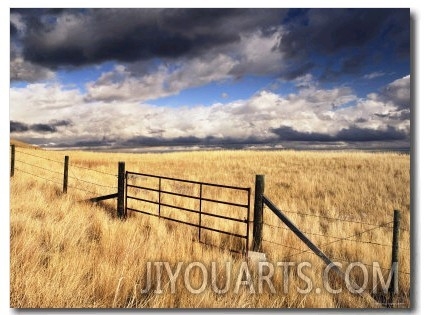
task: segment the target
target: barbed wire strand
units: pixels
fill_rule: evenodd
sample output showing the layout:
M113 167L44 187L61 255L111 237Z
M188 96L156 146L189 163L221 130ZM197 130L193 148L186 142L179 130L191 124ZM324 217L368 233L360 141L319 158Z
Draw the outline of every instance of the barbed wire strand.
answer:
M321 247L319 248L325 247L332 244L354 237L367 233L373 230L375 230L393 222L393 221L382 224L381 226L374 227L364 231L362 231L359 233L357 233L342 239L333 241L324 244L318 245ZM290 258L297 255L302 254L302 252L299 253L285 257L285 259ZM305 252L309 250L305 250L304 252Z
M399 229L406 232L410 232L410 229L406 229L406 228L399 227ZM388 227L393 229L393 226L390 226Z
M301 249L294 247L283 244L269 240L265 239L262 239L263 243L264 242L270 243L275 245L280 246L291 249L301 252L301 251L304 252L309 252L314 253L310 250L307 250Z
M96 183L81 179L75 176L73 172L71 171L73 175L74 176L68 176L69 178L73 178L78 180L78 181L94 185L102 187L109 188L117 189L119 187L115 186L112 186L100 184Z
M81 169L83 169L99 173L115 177L118 177L118 175L109 173L107 172L101 171L94 169L90 168L77 165L73 163L70 163L71 166Z
M35 177L48 181L61 185L64 183L62 182L61 182L46 178L29 172L22 170L18 168L16 168L14 169L19 171ZM76 189L82 191L86 193L94 194L98 194L97 193L80 188L79 187L71 186L68 185L69 189L70 188Z
M22 161L18 159L15 159L16 162L18 162L34 167L45 170L46 171L47 171L63 175L63 172L60 172L49 169L36 165Z
M307 253L316 255L313 251L309 250L304 250L286 245L279 243L274 242L269 240L263 239L262 240L262 241L291 249L304 253ZM330 259L333 261L341 261L351 263L351 261L342 258L336 257L331 257ZM364 265L369 267L373 267L375 266L366 263L360 262ZM403 271L398 270L399 273L407 274L409 275L410 273ZM391 269L392 268L381 267L380 268L390 271Z
M375 245L385 247L392 247L392 245L390 244L385 244L369 241L357 240L353 239L349 239L345 241L347 241L361 243ZM326 235L308 231L301 231L305 234L313 235L322 237L335 239L344 240L344 238L339 237L331 235ZM287 231L291 231L292 230L288 228L283 226L277 226L270 224L264 222L263 224L270 227L275 228L287 230ZM407 251L411 249L400 247L399 248L399 249Z
M373 223L369 223L361 221L350 220L333 217L326 216L322 216L314 214L299 212L286 210L283 212L290 213L305 216L309 216L313 217L322 218L339 221L344 222L354 223L367 225L370 226L380 226L377 224ZM405 228L399 227L400 230L403 230L409 232L410 230ZM389 226L388 226L387 228L393 228ZM387 214L386 217L389 217Z
M50 161L57 163L63 164L65 162L61 161L55 160L44 157L37 155L32 154L19 150L14 150L17 152L27 155L39 158Z
M19 171L35 177L37 177L44 180L59 184L63 184L62 182L58 181L57 181L43 177L29 172L15 167L16 168L14 169Z
M101 186L101 187L117 189L117 186L114 186L104 185L92 182L85 180L79 179L73 172L71 168L70 170L73 175L74 176L68 176L69 178L73 178L79 180L77 181L83 182L94 185ZM22 163L26 165L41 169L58 174L63 175L63 172L60 172L49 169L33 164L29 163L16 159L15 161ZM32 174L35 176L37 175Z
M283 212L287 213L290 213L303 216L308 216L320 218L324 218L326 219L338 221L345 222L361 224L370 226L379 227L380 227L380 225L373 223L369 223L361 221L352 220L344 219L334 217L315 215L317 214L312 214L300 212L291 211L286 210Z
M77 179L80 183L81 181L87 183L88 183L99 186L103 186L104 187L117 189L117 187L106 186L95 183L94 183L80 179L76 176L72 170L72 168L69 168L71 172L74 175L69 177L72 178ZM98 194L93 192L92 192L92 194Z
M69 176L68 177L76 179L79 181L80 181L79 178L77 178L74 174L72 170L72 168L69 169L74 176L75 177ZM93 191L92 194L95 194ZM80 190L82 190L81 188Z
M352 263L353 262L339 257L331 257L331 260L334 261L343 261L348 263ZM411 273L399 270L397 271L400 273L401 273L405 274L410 275L410 274ZM373 267L375 266L365 263L361 262L361 264L362 264L369 267ZM392 268L381 267L381 266L378 268L384 269L390 271L391 269Z
M20 150L16 150L15 148L15 151L20 153L35 157L50 161L62 164L65 162L61 161L60 161L52 159L37 155L28 153ZM94 169L80 166L70 163L73 167L84 169L91 171L97 172L103 174L115 177L119 177L115 174L112 174L107 172L101 171Z

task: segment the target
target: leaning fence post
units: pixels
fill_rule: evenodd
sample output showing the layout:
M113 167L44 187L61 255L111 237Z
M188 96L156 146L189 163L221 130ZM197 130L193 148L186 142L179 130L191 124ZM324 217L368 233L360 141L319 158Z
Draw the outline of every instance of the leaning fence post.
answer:
M119 162L118 165L118 186L117 207L117 214L119 218L123 218L124 216L125 185L125 162Z
M395 302L395 298L398 292L398 272L399 268L398 263L399 243L400 221L400 210L394 210L393 230L392 247L392 269L393 271L392 278L389 289L390 301L392 304Z
M10 177L13 177L14 176L15 162L15 145L11 145L11 162Z
M254 211L254 215L253 238L253 251L262 251L262 238L263 216L263 204L262 197L264 193L265 182L264 179L264 175L256 175L255 182L255 188Z
M64 161L64 169L63 186L63 193L65 194L67 193L68 181L68 172L69 160L69 156L65 156Z

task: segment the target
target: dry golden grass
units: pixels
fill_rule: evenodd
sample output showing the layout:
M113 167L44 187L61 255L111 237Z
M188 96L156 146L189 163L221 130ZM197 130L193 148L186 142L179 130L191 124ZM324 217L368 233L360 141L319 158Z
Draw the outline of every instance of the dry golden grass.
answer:
M198 244L197 229L132 212L126 222L116 218L116 201L108 201L97 205L78 201L92 197L116 192L117 161L125 161L127 170L193 180L254 188L255 174L265 174L265 194L295 223L305 232L313 232L309 236L329 256L342 263L344 268L350 262L358 261L369 264L377 260L382 267L390 267L391 247L376 244L391 245L391 228L377 228L352 239L329 244L337 239L353 235L374 227L349 221L357 221L378 225L392 221L393 209L401 210L401 236L399 298L403 307L409 307L410 279L409 223L410 217L410 166L409 155L393 153L271 151L228 151L143 154L103 153L70 151L64 152L16 148L16 175L11 180L11 280L11 307L152 307L156 308L193 307L213 308L278 307L286 308L323 307L369 307L363 299L344 290L339 294L320 293L298 294L293 285L287 294L273 294L266 290L261 294L250 294L246 285L237 293L217 294L208 286L202 294L193 294L187 291L179 277L175 294L171 293L169 285L164 285L162 294L148 293L142 295L141 290L145 283L147 262L164 261L174 267L180 261L186 264L198 260L209 266L213 260L222 268L225 261L230 261L238 272L244 258L226 251ZM321 287L323 263L309 252L299 254L299 250L308 249L292 233L286 230L271 211L265 209L264 239L283 244L288 248L264 241L263 247L269 262L288 261L310 261L313 267L308 273L314 284ZM243 245L232 238L202 231L202 236L210 242L231 247L239 247ZM62 163L64 155L70 155L69 187L67 195L61 195ZM221 221L209 222L222 229L243 232L243 225ZM209 191L211 197L225 199L231 198L221 191ZM290 272L290 281L302 287L306 284ZM169 201L190 207L194 205L169 197ZM200 281L200 274L192 273L193 286ZM281 273L276 273L274 283L279 284L283 282ZM193 187L179 187L187 193L197 193ZM177 214L179 219L192 220L189 214ZM352 276L361 284L361 274L353 271ZM322 218L322 216L342 218L348 222ZM225 270L218 272L218 279L225 280ZM291 212L309 213L317 216L303 216ZM83 168L91 168L105 173L94 172ZM342 287L335 279L334 287ZM31 155L44 156L48 161ZM367 290L373 290L370 281Z

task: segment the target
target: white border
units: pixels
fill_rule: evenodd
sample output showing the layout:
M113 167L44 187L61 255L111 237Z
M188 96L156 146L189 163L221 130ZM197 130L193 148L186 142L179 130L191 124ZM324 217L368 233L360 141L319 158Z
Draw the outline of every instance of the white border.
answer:
M421 240L421 233L419 228L423 222L423 216L420 207L421 184L422 176L419 164L421 160L421 147L419 142L421 134L420 124L423 120L420 99L420 92L421 86L419 73L422 73L422 65L419 60L422 44L420 40L422 32L422 8L419 1L376 1L362 0L353 2L327 1L314 1L298 0L294 3L285 3L274 0L265 0L254 2L227 0L220 0L211 2L199 1L182 1L174 2L159 0L143 3L125 0L93 2L89 3L85 0L64 0L59 3L55 1L38 1L21 0L17 1L1 1L0 24L1 39L3 48L0 52L1 75L0 136L0 143L2 150L0 168L1 179L0 190L0 198L2 205L0 209L0 249L2 262L0 270L0 308L1 314L13 314L17 312L9 308L9 252L9 108L9 63L10 57L9 13L11 7L82 7L137 7L141 4L145 7L240 7L241 2L246 7L287 7L324 7L328 8L339 7L394 7L411 8L411 13L415 23L415 30L411 39L415 44L415 62L410 65L413 69L411 76L415 82L415 108L416 138L414 151L416 164L415 169L411 171L411 180L416 179L410 184L415 185L415 219L419 220L415 224L416 229L414 239L418 248L414 249L410 262L415 261L417 276L412 277L412 286L414 286L413 297L416 306L412 311L418 315L423 308L419 296L424 278L420 269L421 263L421 254L424 246ZM216 313L225 314L242 314L242 310L216 310ZM82 311L67 311L66 313L73 312L80 314L94 314L98 311ZM305 310L300 313L316 312L316 310ZM114 311L113 314L124 314L124 311ZM267 312L262 310L253 312L257 314ZM331 313L342 314L342 310ZM65 313L56 310L55 314ZM39 312L30 311L34 314ZM45 310L38 313L45 313Z

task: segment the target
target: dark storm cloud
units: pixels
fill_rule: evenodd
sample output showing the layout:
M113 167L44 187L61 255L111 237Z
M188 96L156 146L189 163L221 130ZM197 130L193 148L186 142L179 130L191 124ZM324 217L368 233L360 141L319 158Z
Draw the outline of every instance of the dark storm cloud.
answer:
M55 126L47 124L34 124L30 126L30 128L32 131L44 133L52 133L57 132L57 128Z
M343 129L335 136L313 132L297 132L290 127L284 126L283 127L270 130L279 137L275 139L261 139L254 137L241 138L208 136L206 137L197 137L193 136L169 138L140 136L131 138L126 140L112 140L108 139L98 140L87 140L56 144L55 147L70 148L91 148L118 150L133 149L135 148L140 149L152 147L166 147L170 148L185 147L205 147L210 148L217 147L221 147L229 149L238 149L267 147L270 148L282 143L284 147L291 148L313 149L319 148L324 149L340 147L341 142L353 148L359 148L378 149L390 148L395 149L399 147L409 149L409 135L399 131L392 127L389 127L385 130L377 130L354 127ZM344 145L340 148L347 148Z
M379 141L400 140L404 140L408 138L408 136L406 133L396 130L393 126L388 126L386 130L378 130L366 128L360 128L353 126L346 129L343 129L336 135L337 141Z
M355 73L357 73L365 63L365 61L367 57L365 54L356 54L344 60L342 65L341 72L350 74Z
M86 141L78 141L72 144L73 147L97 147L110 146L111 144L111 142L107 140L88 140Z
M72 125L72 121L68 120L54 120L47 124L43 123L31 124L26 124L21 122L15 121L10 121L10 132L13 133L21 133L29 131L31 131L39 133L54 133L58 131L58 127L63 127Z
M313 133L306 132L302 132L294 130L292 127L286 126L280 126L282 127L271 129L270 131L278 136L281 141L333 141L332 137L326 134L311 132Z
M218 138L214 136L200 137L191 136L170 138L156 137L139 136L123 140L117 140L103 139L99 140L95 139L91 140L71 141L67 143L61 142L57 142L53 147L70 148L88 148L92 147L99 148L106 148L116 150L131 148L160 147L182 147L186 146L213 147L242 148L248 145L255 145L264 144L264 141L253 137L249 137L245 139L233 138L232 137ZM37 144L43 144L42 140Z
M18 31L17 27L12 23L10 23L10 36L13 37L17 35Z
M282 126L279 128L270 129L270 131L277 135L281 141L308 141L331 142L340 141L351 142L362 141L362 142L375 141L407 140L409 136L405 133L397 130L393 127L389 126L384 130L378 130L366 128L361 128L354 126L340 130L335 136L333 136L326 134L314 132L302 132L294 130L292 127L286 126Z
M282 13L278 10L218 9L95 9L86 10L70 9L65 10L54 16L50 12L33 10L23 16L28 25L28 31L23 41L24 48L23 53L26 59L32 62L53 68L60 66L78 66L98 63L108 60L117 60L123 62L130 62L160 57L169 58L175 58L185 55L195 55L206 51L211 48L228 44L240 40L240 33L261 29L278 23Z
M409 57L409 31L410 15L408 9L272 9L12 9L11 13L19 15L26 26L26 32L19 35L24 60L32 64L54 69L59 67L92 65L111 60L130 63L146 61L156 58L170 59L174 60L222 53L233 56L237 55L242 36L260 31L263 36L269 36L282 27L281 43L274 48L284 56L285 67L273 66L263 71L274 71L287 80L295 79L318 67L324 73L320 76L324 80L335 80L342 72L357 73L365 63L371 62L369 57L370 52L366 45L373 43L374 50L385 54L387 49L394 50L398 56ZM321 55L325 57L334 56L336 61L341 53L345 59L341 65L336 63L325 65L319 64L315 57ZM238 60L240 63L234 76L239 77L257 69L248 64L248 60ZM17 35L16 25L11 25L12 41Z
M294 68L292 67L288 69L287 70L284 75L284 79L288 80L292 80L300 77L308 73L314 66L314 64L310 61L308 61L304 63L299 65L296 64Z
M302 11L287 20L286 27L288 31L282 38L281 50L287 58L295 60L300 64L310 60L313 55L334 56L342 53L349 58L342 61L342 65L332 64L324 66L324 71L320 78L327 81L337 79L342 73L357 73L367 62L371 63L370 50L363 51L368 44L374 43L376 49L382 50L387 49L394 49L397 54L405 58L409 58L409 32L410 16L409 9L312 9L306 11ZM283 77L290 79L289 73L284 73Z
M300 54L306 54L316 50L322 53L331 54L347 48L361 47L385 32L388 38L391 34L385 30L394 25L400 29L409 28L409 9L313 9L306 12L301 24L297 16L293 21L289 22L289 33L284 39L288 41L291 45L282 45L281 48L287 55L294 57Z
M338 80L342 76L351 74L355 74L359 73L362 68L368 60L366 54L355 54L347 57L342 60L342 61L339 69L334 69L334 65L328 65L325 69L320 77L321 81L329 82Z
M138 136L119 143L120 148L130 147L157 146L224 146L228 148L235 148L242 147L246 145L264 144L269 142L269 140L260 139L253 137L242 138L226 137L217 137L213 136L201 137L190 136L184 137L167 138L157 137L150 137Z
M68 126L72 126L73 124L74 123L70 120L68 119L66 120L53 120L49 123L52 123L50 124L56 127Z
M10 121L10 132L13 133L25 132L29 130L29 126L26 124L20 122L14 121Z
M192 136L171 138L151 137L137 137L129 139L120 144L124 147L157 146L180 146L197 145L214 146L237 147L247 145L260 145L275 144L279 142L290 141L299 142L303 141L310 142L361 142L384 141L408 140L409 135L390 126L383 130L378 130L353 126L341 130L334 136L327 134L315 132L300 132L295 130L291 127L283 126L282 127L269 130L273 133L278 136L278 139L261 139L253 137L242 138L224 137L219 138L212 136L201 138Z

